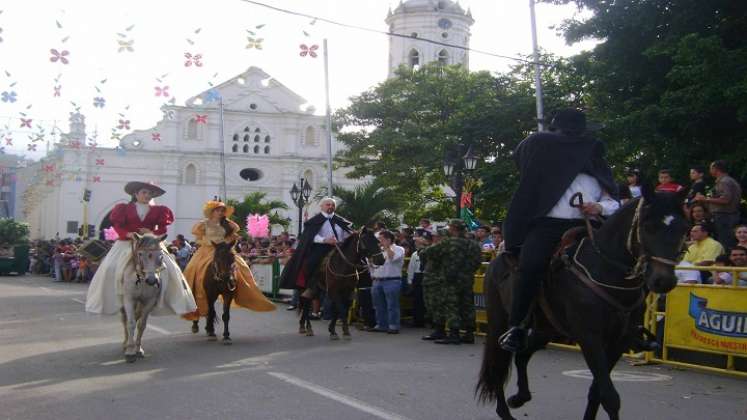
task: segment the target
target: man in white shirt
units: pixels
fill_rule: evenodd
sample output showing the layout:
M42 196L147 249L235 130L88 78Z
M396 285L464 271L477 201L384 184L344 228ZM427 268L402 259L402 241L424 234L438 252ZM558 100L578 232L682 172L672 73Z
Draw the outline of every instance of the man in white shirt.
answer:
M412 290L413 304L413 327L421 328L425 326L425 305L423 291L423 285L424 269L422 261L419 254L422 249L430 246L432 238L431 232L422 228L417 228L415 234L414 241L416 249L410 257L410 261L407 268L408 282Z
M390 334L398 334L400 327L400 296L402 281L402 272L404 261L405 251L403 247L394 244L394 234L387 230L381 230L379 234L379 240L385 261L383 265L371 265L371 275L373 280L372 291L372 296L376 314L377 326L371 331L380 332L386 332Z
M609 216L620 207L616 199L617 187L608 164L604 157L605 149L603 143L587 135L585 115L580 110L566 109L557 113L550 127L551 132L541 132L533 134L520 143L514 153L520 173L520 184L512 200L507 217L504 230L507 251L514 253L521 248L519 260L519 280L514 291L508 331L500 338L500 345L504 350L515 352L523 350L527 343L527 332L524 323L529 313L532 303L540 288L552 255L565 231L583 224L583 217ZM570 200L575 193L581 193L584 201L582 208L571 207Z

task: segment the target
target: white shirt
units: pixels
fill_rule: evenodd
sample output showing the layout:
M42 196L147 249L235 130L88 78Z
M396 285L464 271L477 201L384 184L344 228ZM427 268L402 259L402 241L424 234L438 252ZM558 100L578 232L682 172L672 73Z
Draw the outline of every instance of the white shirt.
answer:
M600 204L602 208L602 216L610 216L619 209L620 203L610 197L608 193L603 190L596 178L584 173L580 173L574 180L553 208L548 212L547 217L572 220L575 219L584 219L580 209L576 208L570 206L570 200L573 195L577 193L581 193L583 197L584 203L594 202Z
M335 238L335 233L333 232L331 223L328 221L334 216L334 212L333 214L320 213L327 219L323 223L319 231L314 238L314 243L324 243L327 239L331 238ZM344 241L350 234L344 230L338 225L335 224L334 227L337 234L336 239L340 242Z
M415 273L422 273L420 260L419 255L419 250L410 255L410 260L408 266L407 273L407 277L408 283L412 283Z
M382 252L386 262L380 266L372 265L371 275L374 280L380 278L402 277L402 267L403 269L405 251L404 248L397 245L392 245L392 250L394 255L391 259L387 252Z
M141 202L137 202L135 203L137 214L141 221L143 221L147 215L150 209L150 205L146 203L147 204L139 203Z

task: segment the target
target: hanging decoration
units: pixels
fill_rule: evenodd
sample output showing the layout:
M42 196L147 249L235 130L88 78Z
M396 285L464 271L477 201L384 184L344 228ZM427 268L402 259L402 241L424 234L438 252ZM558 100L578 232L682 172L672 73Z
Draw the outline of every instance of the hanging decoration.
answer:
M269 227L270 223L268 215L265 215L254 214L247 216L246 225L247 233L253 238L265 238L269 236Z

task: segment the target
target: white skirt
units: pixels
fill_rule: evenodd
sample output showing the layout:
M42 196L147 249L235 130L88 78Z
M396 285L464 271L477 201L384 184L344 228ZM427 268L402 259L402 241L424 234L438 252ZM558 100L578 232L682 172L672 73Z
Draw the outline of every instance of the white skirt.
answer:
M88 289L86 303L86 311L95 314L113 315L118 313L123 304L123 283L125 275L134 276L134 267L132 263L132 248L130 242L117 240L101 263L92 280ZM168 255L162 260L166 268L160 273L161 285L161 291L158 304L151 314L156 315L181 315L195 311L197 307L191 291L178 265L174 259L164 248L164 252Z

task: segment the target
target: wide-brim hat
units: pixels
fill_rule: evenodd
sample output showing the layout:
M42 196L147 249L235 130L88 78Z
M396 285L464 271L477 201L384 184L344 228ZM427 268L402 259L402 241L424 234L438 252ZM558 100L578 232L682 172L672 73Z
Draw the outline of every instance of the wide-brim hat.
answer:
M218 208L225 208L225 214L226 218L230 218L233 214L235 210L233 206L229 206L224 203L220 201L214 200L210 200L204 204L203 209L203 213L206 218L209 218L214 210Z
M123 190L128 194L133 196L137 194L140 190L144 189L151 190L153 198L158 197L163 195L167 192L159 187L153 184L145 182L133 181L126 184Z
M561 131L573 133L581 133L591 131L597 131L603 128L603 125L592 122L587 122L586 116L584 112L578 109L572 108L566 108L556 112L549 126L551 131Z

